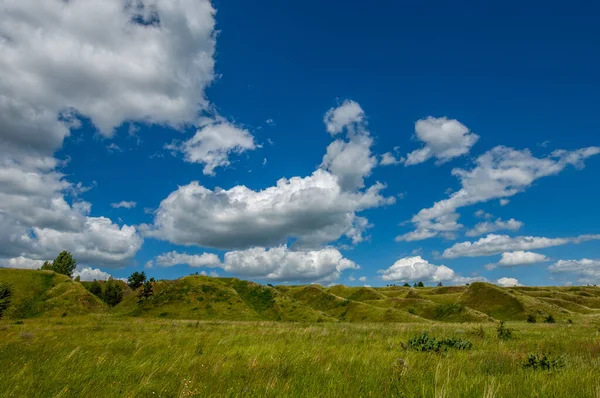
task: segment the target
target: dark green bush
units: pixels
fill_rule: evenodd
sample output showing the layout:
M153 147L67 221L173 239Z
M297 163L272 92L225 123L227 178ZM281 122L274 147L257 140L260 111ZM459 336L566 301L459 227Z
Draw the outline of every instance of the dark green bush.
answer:
M512 339L513 335L512 336L513 331L514 330L509 328L504 325L505 321L500 321L500 322L497 328L497 337L502 340L508 340Z
M555 323L556 321L552 314L548 315L545 319L545 322L548 323Z
M551 359L546 352L541 354L528 354L527 358L523 365L525 368L529 368L535 370L552 370L559 369L564 367L564 361L562 357Z
M536 323L537 321L535 316L531 314L529 314L527 318L527 322L530 323Z
M12 287L10 284L6 283L0 283L0 318L2 318L2 316L5 310L10 306L12 294Z
M470 341L454 338L439 339L429 336L427 332L425 332L420 335L412 337L408 342L406 348L412 350L422 352L444 352L449 349L466 350L472 349L473 345Z

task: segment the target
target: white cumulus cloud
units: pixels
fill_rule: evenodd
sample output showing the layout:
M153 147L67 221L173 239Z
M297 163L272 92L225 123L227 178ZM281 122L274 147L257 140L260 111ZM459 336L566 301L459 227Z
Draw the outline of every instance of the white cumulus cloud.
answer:
M508 266L529 265L549 261L549 259L544 255L537 253L524 251L520 250L521 251L507 252L502 253L501 260L497 263L502 266Z
M135 208L137 204L135 201L120 201L122 202L115 203L111 203L111 207L116 208L124 208L128 209Z
M461 156L469 152L470 148L478 141L479 136L473 133L464 125L458 121L444 117L440 118L430 117L419 120L415 123L415 133L417 138L424 143L424 147L407 154L405 162L406 166L422 163L433 157L437 159L438 164L444 163L456 157Z
M505 277L503 277L498 279L496 283L501 286L505 287L509 287L522 286L517 279L513 278Z
M350 100L346 100L339 106L328 110L325 115L324 120L325 125L328 132L333 135L340 133L345 129L354 130L354 127L364 124L365 118L365 114L362 108L357 102Z
M516 219L512 218L505 221L501 219L498 219L493 222L489 221L478 223L471 229L466 232L466 236L473 237L484 235L493 232L504 230L516 231L520 229L524 225L523 222L515 220Z
M385 281L410 282L420 281L427 282L441 282L441 281L453 283L469 283L477 280L481 280L484 278L468 278L457 275L454 270L444 265L435 265L430 263L420 256L413 256L400 259L387 269L377 271L381 275L381 279Z
M586 283L595 284L600 283L600 260L596 259L587 259L585 258L580 260L560 260L553 264L549 268L550 272L557 274L564 274L576 276L580 283Z
M584 168L584 160L600 153L600 147L590 147L572 151L556 150L546 157L542 158L535 158L529 150L517 150L499 145L475 159L475 167L469 170L455 168L451 173L461 180L461 189L453 193L446 199L436 202L432 207L423 209L413 216L411 221L415 226L417 232L398 237L398 240L407 240L406 237L417 236L428 238L435 236L441 233L459 230L463 226L457 222L459 216L456 210L460 208L495 199L507 198L524 191L540 178L557 174L570 165L580 168Z
M576 244L593 240L600 240L600 235L582 235L577 237L557 238L553 238L526 236L512 237L505 235L499 235L491 234L472 242L469 241L458 243L447 249L443 253L443 258L473 257L484 256L488 256L505 252L524 251L539 249L563 245L571 243Z

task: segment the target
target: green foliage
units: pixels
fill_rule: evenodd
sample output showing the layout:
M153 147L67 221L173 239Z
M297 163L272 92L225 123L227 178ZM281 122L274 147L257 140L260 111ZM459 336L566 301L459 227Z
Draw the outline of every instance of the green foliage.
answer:
M441 281L437 284L437 287L443 287L443 285Z
M62 251L52 263L52 270L57 273L65 275L71 277L73 272L78 264L70 252L66 251Z
M73 280L76 282L81 282L81 279L79 275Z
M416 315L416 311L414 307L409 307L407 311L411 314Z
M550 314L545 318L545 322L548 323L555 323L556 321L552 314Z
M7 283L0 283L0 318L2 318L4 311L10 306L13 289L11 285Z
M132 273L129 277L127 282L130 288L134 290L136 290L143 285L146 281L146 277L145 272L137 272L137 271Z
M115 306L121 302L124 294L122 286L118 282L111 278L104 284L103 300L110 306Z
M153 286L152 282L148 281L147 281L142 285L142 289L138 292L137 298L138 296L138 305L142 304L144 300L148 300L148 298L154 294Z
M88 285L86 283L86 287L88 287L89 292L93 294L98 297L102 297L102 288L100 284L97 280L94 279L92 283Z
M459 314L464 310L464 305L459 304L455 303L447 303L445 304L441 304L436 306L434 310L434 319L439 320L447 319L453 315Z
M405 284L404 282L403 287L410 287L410 284L406 283Z
M52 265L49 261L45 260L41 268L41 270L53 270Z
M424 285L422 281L419 281L417 285L417 287L422 288L424 287Z
M439 339L432 337L426 332L416 336L414 336L408 341L406 347L407 349L422 352L444 352L449 349L464 350L469 350L474 346L470 341L461 339L453 338Z
M562 357L554 358L555 359L549 358L547 353L540 354L528 354L527 358L523 364L523 367L535 370L547 370L547 371L559 369L564 367L564 361Z
M527 317L527 322L530 323L535 323L537 322L536 318L533 314L529 314Z
M513 335L513 329L511 329L505 326L505 322L504 321L500 321L500 322L496 330L497 330L497 337L502 340L508 340L512 339Z

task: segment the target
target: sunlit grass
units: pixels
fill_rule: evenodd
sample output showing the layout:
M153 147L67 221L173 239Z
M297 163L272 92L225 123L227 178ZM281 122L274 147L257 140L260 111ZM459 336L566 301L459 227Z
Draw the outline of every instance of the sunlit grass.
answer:
M0 322L0 390L4 396L27 397L125 397L246 396L318 396L359 397L420 396L443 397L473 396L524 397L538 396L579 397L597 397L600 391L600 318L591 317L574 324L559 323L555 324L512 322L506 324L515 330L513 340L501 341L496 336L496 324L482 323L483 337L478 324L425 323L417 324L367 324L333 323L308 324L277 322L202 322L96 315L83 317L25 319L22 326L6 319ZM469 350L450 350L441 354L405 350L402 345L421 331L440 338L452 337L470 340L474 347ZM543 352L564 358L564 367L556 371L533 370L522 366L528 354Z

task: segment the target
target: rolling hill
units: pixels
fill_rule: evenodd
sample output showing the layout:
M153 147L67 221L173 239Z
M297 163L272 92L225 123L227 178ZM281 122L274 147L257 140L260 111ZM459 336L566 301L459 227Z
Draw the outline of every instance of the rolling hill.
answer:
M412 288L392 286L378 288L338 286L324 287L316 284L268 286L235 278L216 278L194 275L172 280L161 280L154 283L154 295L139 304L136 293L120 281L124 291L123 300L114 307L110 307L85 288L90 283L80 283L50 271L0 269L0 281L12 284L14 293L11 304L3 316L12 319L82 315L87 314L112 314L116 316L200 320L318 322L476 322L480 323L501 320L525 321L531 314L541 320L551 314L557 321L600 313L600 287L521 287L505 288L490 284L479 282L466 286Z

